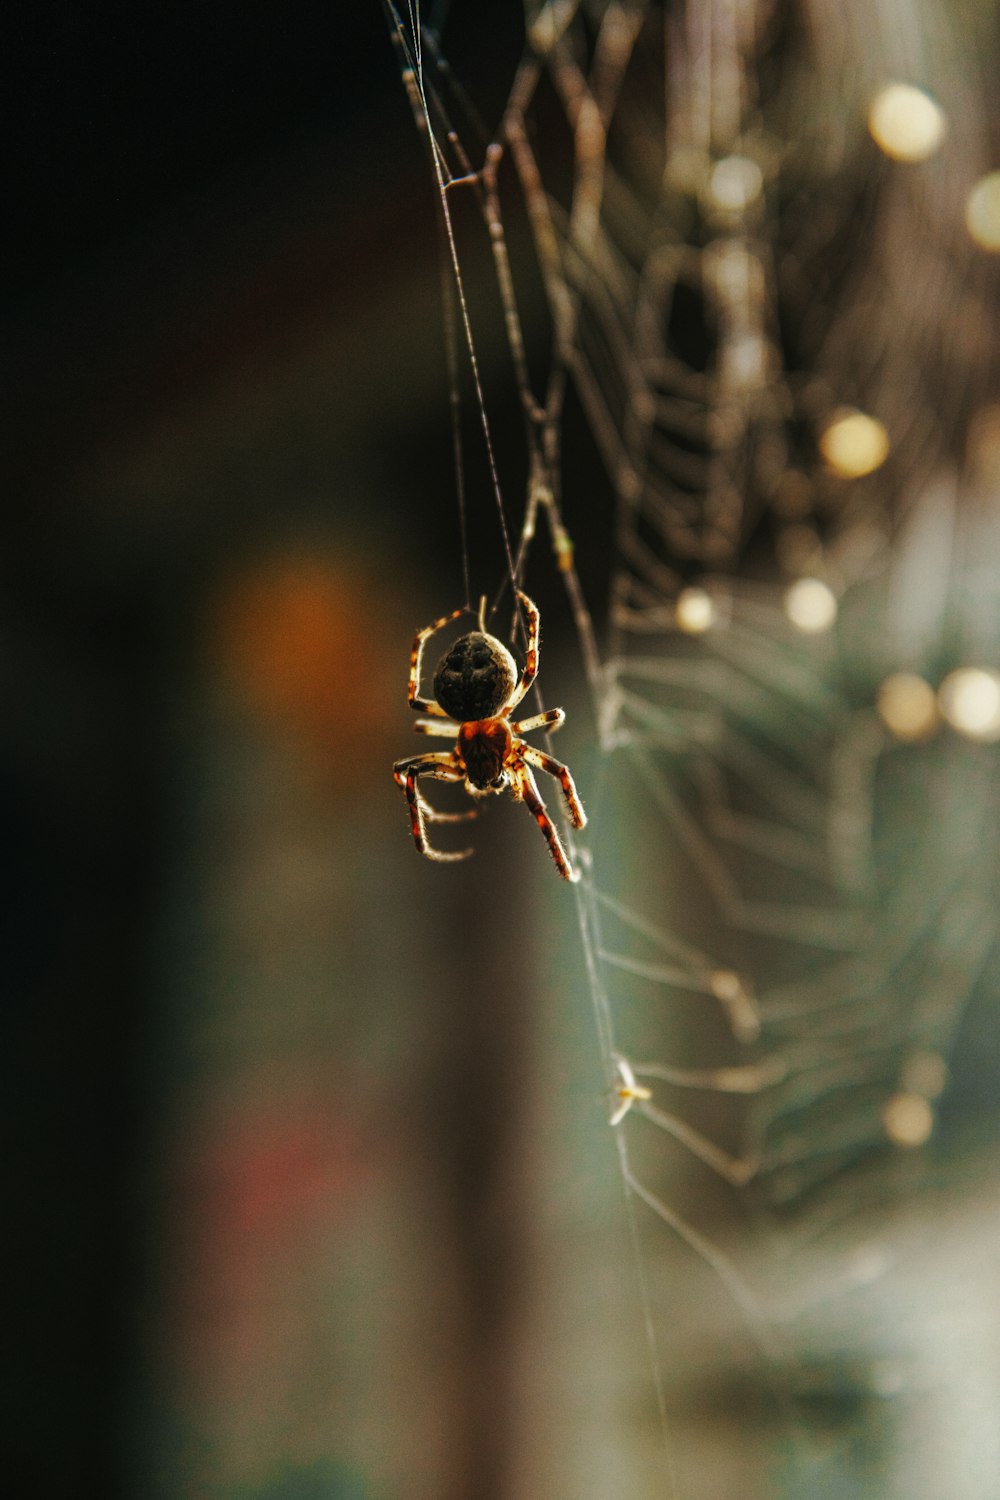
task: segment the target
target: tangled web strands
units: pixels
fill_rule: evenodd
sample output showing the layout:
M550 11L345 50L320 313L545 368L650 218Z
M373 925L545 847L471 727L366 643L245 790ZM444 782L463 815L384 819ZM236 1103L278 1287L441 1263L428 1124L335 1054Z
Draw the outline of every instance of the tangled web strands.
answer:
M526 7L525 44L496 133L475 148L476 119L443 63L446 41L424 35L420 111L431 135L439 181L473 176L488 226L525 425L529 480L524 519L509 556L520 578L544 514L570 595L592 688L606 774L591 879L580 892L582 928L609 1074L628 1110L617 1112L622 1169L640 1199L706 1253L752 1321L758 1314L729 1263L672 1209L678 1176L664 1176L665 1133L720 1179L743 1184L805 1244L855 1219L870 1233L895 1179L913 1185L915 1152L932 1133L946 1159L979 1124L974 1109L937 1112L948 1080L969 1076L970 1035L997 1019L1000 767L987 705L976 728L955 709L956 674L984 668L986 699L1000 662L1000 442L991 360L997 279L965 233L964 194L983 171L984 94L969 79L977 39L935 5L713 0L671 5L553 0ZM606 633L595 631L584 605L566 529L581 531L595 500L560 488L567 384L575 389L614 494L616 552ZM869 137L865 119L873 93L889 78L913 79L944 104L950 151L913 167L888 160ZM505 234L521 215L530 227L552 326L544 381L532 385ZM729 1022L707 1067L664 1064L669 1012L694 998ZM674 1102L693 1087L742 1098L725 1146ZM825 438L848 411L868 421L874 461L845 463ZM788 1325L810 1302L807 1277L769 1302ZM395 18L414 66L420 34Z
M961 216L961 186L943 169L919 183L878 181L883 165L864 128L866 101L885 77L915 71L907 52L934 53L936 83L960 118L973 113L952 46L921 30L915 11L904 34L879 36L870 9L717 0L688 6L546 5L529 16L530 53L515 81L502 127L524 186L554 317L558 355L571 369L620 501L619 545L646 597L673 590L682 571L733 567L765 530L780 555L805 541L780 537L789 522L819 515L827 532L871 516L871 496L853 494L815 463L815 431L838 405L877 410L899 456L878 495L880 509L905 507L906 476L928 469L947 451L966 402L968 380L989 358L989 284L973 273ZM548 190L543 158L552 112L532 130L531 110L546 81L557 95L570 131L575 172L563 203ZM959 316L963 285L972 287L973 303Z
M448 108L451 91L473 135L478 123L448 74L438 39L395 22L422 77L418 114L429 129L439 181L476 167L495 256L529 443L529 495L516 560L522 569L543 504L576 608L605 750L625 761L699 881L723 972L758 964L752 977L769 1035L794 1044L797 1024L817 1041L817 1013L830 1004L828 1062L783 1089L797 1118L808 1099L828 1099L839 1067L861 1082L850 1012L872 1042L873 1084L863 1120L851 1114L824 1153L824 1173L883 1134L877 1102L906 1049L943 1047L989 943L988 921L972 922L965 886L987 898L993 851L976 840L983 866L960 855L959 823L934 817L921 859L894 866L892 824L900 799L886 794L884 828L875 806L897 743L875 710L880 682L904 668L935 684L968 654L997 655L983 599L973 621L946 617L941 600L964 594L977 548L996 549L995 517L958 458L989 378L992 283L963 230L961 179L944 164L901 173L882 158L865 131L866 102L886 76L916 75L947 102L951 134L976 158L978 113L958 42L940 15L901 5L878 21L867 8L725 0L686 6L552 2L526 8L526 44L493 145L468 147ZM560 516L559 437L567 372L576 387L618 499L608 654L600 663ZM505 238L497 171L501 145L513 167L551 309L552 345L544 392L532 390ZM878 472L852 478L821 457L817 437L843 407L876 413L890 450ZM980 935L957 945L970 972L914 988L915 954L956 906ZM783 590L803 574L822 583L817 606L839 616L829 633L786 614ZM781 1198L793 1197L821 1166L777 1171ZM949 756L941 753L927 774L948 778ZM942 525L953 544L935 548Z
M756 990L767 1041L781 1048L788 1072L756 1109L761 1184L773 1201L793 1202L879 1141L909 1056L947 1057L962 1010L995 953L996 843L976 827L996 803L996 754L945 741L907 758L876 709L881 682L905 670L935 685L964 660L998 661L997 586L974 559L979 546L996 560L1000 536L981 457L962 465L969 424L987 398L995 285L964 231L961 178L944 163L909 176L891 169L865 132L866 103L885 77L916 75L947 102L951 133L964 141L974 176L978 120L956 42L912 7L896 7L880 35L870 9L729 2L682 6L544 6L529 17L530 56L514 85L503 126L527 194L562 359L570 370L617 494L617 567L598 709L605 750L625 763L677 849L675 868L696 881L709 949ZM541 171L527 121L547 77L572 129L574 172L566 201L531 202ZM854 476L819 455L823 432L845 407L875 413L890 453L876 473ZM923 819L912 819L913 778L927 790ZM799 579L798 612L784 608L786 586ZM964 778L975 774L977 798L966 800ZM623 954L619 971L650 959ZM980 575L973 613L970 568Z

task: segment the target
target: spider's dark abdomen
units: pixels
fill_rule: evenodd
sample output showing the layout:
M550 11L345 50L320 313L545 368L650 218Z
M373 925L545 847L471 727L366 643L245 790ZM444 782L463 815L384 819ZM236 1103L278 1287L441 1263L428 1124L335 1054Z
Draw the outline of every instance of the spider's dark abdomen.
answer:
M450 717L460 722L493 718L507 702L517 680L517 670L512 656L498 639L481 632L470 632L457 640L439 662L433 678L433 689L436 700Z

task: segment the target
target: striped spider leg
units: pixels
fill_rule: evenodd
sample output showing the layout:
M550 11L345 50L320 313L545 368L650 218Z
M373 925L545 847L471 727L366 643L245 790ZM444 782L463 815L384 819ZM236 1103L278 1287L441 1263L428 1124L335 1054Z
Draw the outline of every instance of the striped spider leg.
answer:
M518 685L503 712L508 715L518 706L532 686L538 673L539 663L540 613L536 605L522 592L518 589L517 596L526 611L528 622L525 655L525 663Z
M444 711L436 702L421 695L420 690L424 651L428 638L463 613L461 608L439 618L416 633L411 647L408 683L408 701L412 710L433 716L429 721L418 721L414 727L420 732L454 737L457 727ZM434 822L451 822L464 821L476 816L475 809L460 813L440 813L427 801L414 783L414 801L407 795L411 808L411 821L415 804L422 819ZM439 856L429 852L425 834L419 839L413 831L419 849L433 859ZM405 784L396 767L393 777L401 787ZM461 778L439 776L435 779L455 780Z
M427 822L454 823L471 820L477 818L477 809L473 807L461 812L442 812L434 808L425 798L417 786L416 797L422 813ZM452 739L456 738L459 727L451 718L416 719L412 728L419 733ZM398 774L394 777L401 787L404 783ZM440 779L455 780L449 777ZM424 758L415 756L415 760Z
M530 767L534 766L559 780L571 821L576 828L584 828L587 820L571 774L563 763L528 744L518 737L513 742L511 757L512 789L518 800L522 800L532 813L545 838L558 869L565 879L576 882L580 874L572 868L562 841L549 815ZM565 717L563 710L555 710L548 714L535 716L542 721L551 720L552 727L559 728ZM511 730L518 731L523 725L513 725ZM524 721L531 727L542 727L529 721Z
M439 618L416 634L411 649L408 685L408 700L411 708L416 711L425 713L437 718L449 717L436 701L427 699L420 695L420 681L424 649L428 638L463 613L461 608Z
M563 726L566 717L564 709L556 708L533 716L528 719L512 723L510 727L513 735L520 741L518 748L524 760L558 780L562 789L572 823L577 828L581 829L586 826L587 818L579 798L572 775L565 764L544 752L523 742L522 735L542 727L552 734Z
M523 761L549 774L560 783L571 821L574 827L581 829L586 826L587 818L579 798L572 775L565 764L543 752L521 741L517 748Z
M548 813L530 769L523 757L523 746L514 751L515 764L512 770L511 789L516 799L524 802L533 815L547 842L554 861L560 873L566 881L575 882L579 879L579 872L572 867L561 839Z
M417 777L428 776L434 779L457 783L464 782L465 772L459 761L456 751L446 752L433 752L397 762L394 767L394 778L397 784L404 788L410 812L411 829L415 843L420 853L430 859L441 862L459 861L469 857L473 851L469 849L463 851L447 852L435 849L428 842L425 826L425 818L434 821L458 821L471 814L438 814L422 797L417 786Z
M550 733L554 733L564 725L566 717L565 710L557 708L533 716L527 719L514 722L510 725L513 734L520 736L539 728L546 728ZM509 713L512 709L508 708L505 712Z

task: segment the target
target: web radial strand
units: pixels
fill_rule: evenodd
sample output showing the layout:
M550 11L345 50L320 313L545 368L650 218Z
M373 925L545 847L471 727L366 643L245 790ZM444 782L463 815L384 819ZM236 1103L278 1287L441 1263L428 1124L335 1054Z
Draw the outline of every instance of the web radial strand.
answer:
M403 58L403 74L418 127L426 133L437 190L440 214L453 281L466 358L473 387L505 558L507 579L515 591L518 581L488 410L484 394L479 361L448 194L450 188L463 185L468 175L456 177L449 167L447 153L435 130L435 118L443 119L447 137L464 165L469 162L456 132L451 129L442 101L426 82L423 65L423 29L419 0L413 0L408 8L409 28L405 25L393 0L383 0L392 35ZM452 355L448 354L455 455L463 544L463 566L468 604L469 580L467 537L465 521L464 472L459 427L457 373ZM446 295L445 308L454 305L450 296ZM477 179L472 178L468 185L478 189ZM431 50L438 59L441 55L436 47Z

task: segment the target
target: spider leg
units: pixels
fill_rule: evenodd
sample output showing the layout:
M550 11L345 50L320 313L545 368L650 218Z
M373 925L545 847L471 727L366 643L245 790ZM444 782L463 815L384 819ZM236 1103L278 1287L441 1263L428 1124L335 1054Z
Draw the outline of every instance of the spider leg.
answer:
M470 820L478 816L475 807L463 812L447 813L437 811L424 797L417 788L417 797L423 814L429 821L450 823ZM434 736L454 738L457 725L451 720L424 719L415 721L413 727L416 732ZM403 785L403 779L396 777L398 784Z
M448 737L455 738L458 725L448 717L445 721L438 719L417 720L412 725L415 732L442 737Z
M560 873L566 881L574 882L579 879L579 873L572 868L558 833L549 816L530 769L523 761L519 760L512 769L513 779L512 789L516 798L527 805L548 842L550 852Z
M421 696L419 691L424 647L428 638L438 630L463 613L464 609L459 609L447 615L439 618L430 625L417 633L411 646L410 669L408 684L408 700L412 709L442 718L448 717L437 703Z
M565 764L543 752L526 744L517 746L521 757L532 765L546 772L559 781L565 798L571 819L575 827L580 828L586 826L587 818L579 798L571 773Z
M426 819L431 822L452 823L470 820L477 817L477 811L475 807L462 812L445 813L438 810L427 800L418 786L415 788L417 801L421 812ZM394 768L394 778L398 786L405 789L406 778L402 771ZM426 757L415 757L410 758L413 763L426 759ZM435 779L454 780L458 778L440 776ZM443 731L430 729L429 733ZM401 762L404 766L411 762Z
M450 862L465 859L471 855L472 850L449 852L434 849L428 842L425 826L425 817L431 813L433 822L451 820L452 815L435 814L422 796L417 786L417 778L423 775L450 782L464 781L464 772L455 760L454 752L432 752L425 755L405 759L395 763L393 773L396 783L404 787L410 812L411 831L418 850L427 858L441 862Z
M519 735L544 727L552 734L563 726L566 717L564 709L556 708L533 716L525 720L511 723L510 727L514 734Z
M528 637L525 655L525 665L518 685L508 706L510 711L521 702L537 677L539 661L540 616L537 606L522 592L517 590L517 596L525 609L528 619Z
M475 819L478 815L475 806L463 812L443 812L435 808L426 798L420 790L419 784L416 788L416 797L422 814L427 821L441 823L453 823ZM405 776L395 777L400 786L405 787ZM436 779L453 779L440 777Z

